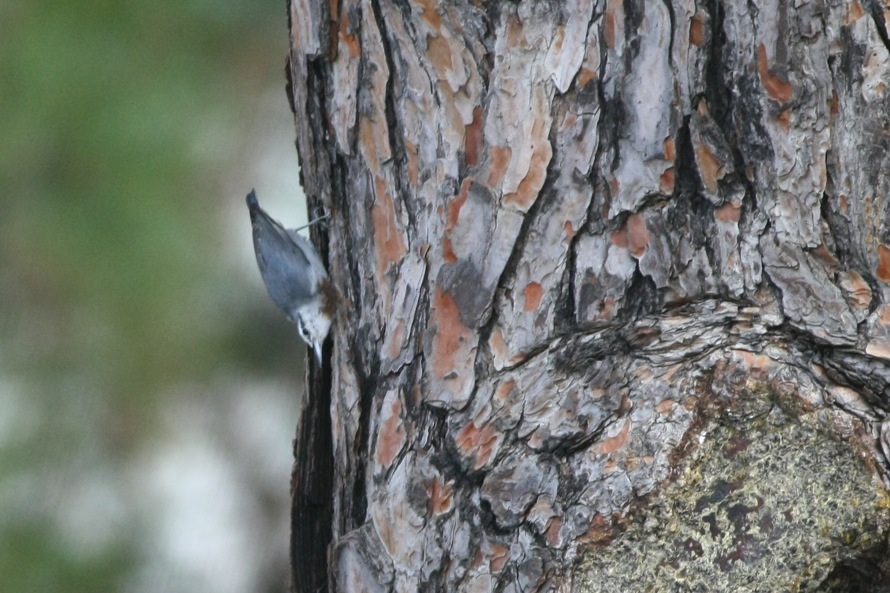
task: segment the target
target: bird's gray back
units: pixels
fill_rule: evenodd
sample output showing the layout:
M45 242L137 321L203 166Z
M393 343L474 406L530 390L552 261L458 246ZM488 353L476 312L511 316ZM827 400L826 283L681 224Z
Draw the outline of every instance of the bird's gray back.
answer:
M287 231L288 234L301 250L303 254L308 262L311 269L313 279L316 283L320 279L328 277L327 271L316 250L309 240L298 234L297 230L289 229Z
M309 301L316 294L319 277L318 269L325 270L310 243L304 238L287 231L276 222L267 216L257 216L253 223L254 244L259 268L270 297L277 306L289 314Z

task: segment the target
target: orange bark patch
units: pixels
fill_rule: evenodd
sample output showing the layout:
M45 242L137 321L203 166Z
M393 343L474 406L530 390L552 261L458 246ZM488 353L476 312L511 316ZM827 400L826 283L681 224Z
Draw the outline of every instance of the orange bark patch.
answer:
M468 196L468 191L471 184L472 183L470 179L465 179L462 184L458 195L450 200L448 206L448 212L445 228L446 232L451 232L458 222L460 211L465 203Z
M476 107L473 112L473 121L465 127L465 162L468 167L473 167L477 165L482 148L483 135L482 134L482 121L483 111L481 107Z
M401 235L395 214L392 198L388 192L385 180L380 177L375 177L375 201L371 211L372 224L374 229L375 244L377 252L378 272L382 275L388 270L389 266L397 264L406 253L406 247Z
M839 98L836 90L832 90L832 96L830 102L830 111L832 115L837 115L839 112Z
M468 195L468 190L472 181L467 179L462 183L459 194L449 201L447 217L445 223L445 234L442 245L443 249L443 260L447 263L454 263L458 259L454 251L452 242L449 234L458 223L460 211L465 203Z
M480 567L484 559L482 552L479 548L475 548L475 552L471 566L474 568Z
M404 336L406 328L406 325L403 319L396 320L396 321L392 331L392 339L389 340L389 348L386 354L390 360L394 360L399 354L402 348L404 341Z
M627 231L627 238L630 251L633 256L638 258L643 256L650 240L651 236L646 226L643 216L635 213L629 217L626 225Z
M453 489L451 484L445 484L440 477L436 477L431 481L426 490L429 502L429 508L430 516L435 517L441 515L450 511L453 506Z
M705 144L700 143L695 147L696 159L699 170L700 177L706 189L711 193L716 193L718 189L717 181L723 177L723 165Z
M775 366L774 360L767 356L753 353L745 350L735 350L734 354L738 359L743 367L751 372L766 375L764 374Z
M355 58L359 56L361 52L360 44L356 36L348 34L341 28L339 35L339 41L344 45L345 45L349 53L350 58Z
M692 18L690 23L689 42L691 45L699 47L703 45L704 39L704 26L703 19L697 15Z
M853 2L848 5L848 10L846 18L846 25L851 25L864 16L865 12L862 6L859 2L854 0Z
M465 203L468 195L468 190L472 181L466 179L462 184L459 193L449 201L448 206L447 217L445 221L445 234L443 238L443 258L446 263L454 263L458 259L454 251L452 242L449 235L456 225L459 219L460 211Z
M340 18L339 25L338 36L339 42L346 46L349 54L350 58L355 58L361 55L361 49L359 41L356 36L351 34L348 30L349 24L349 20L347 15L341 15L347 18ZM337 15L337 0L331 0L332 5L330 14Z
M838 260L829 252L827 248L824 244L820 244L813 252L822 262L831 267L837 267L839 264Z
M510 379L500 384L496 390L494 396L498 401L502 403L506 403L516 384L515 380Z
M612 297L607 297L602 300L600 313L596 317L596 319L611 319L615 315L616 311L617 301Z
M366 116L362 116L359 121L359 143L363 149L369 171L376 174L380 172L380 167L377 149L377 139L375 135L375 129L370 119Z
M663 141L664 153L664 159L670 162L674 162L676 155L675 142L673 138L669 136Z
M782 128L786 130L790 130L792 110L789 108L781 111L777 117L777 121Z
M677 372L681 368L680 365L674 365L669 367L662 372L659 376L662 381L667 382L671 382L674 376Z
M422 393L419 385L417 385L411 390L411 395L410 404L413 406L419 406L422 400Z
M504 198L504 203L515 207L522 212L527 212L536 199L545 179L547 166L552 155L549 143L546 140L536 146L529 163L529 167L514 193L507 194ZM543 124L540 120L535 122L532 132L532 136L537 138L541 132Z
M664 399L656 405L656 411L660 414L665 414L669 412L673 407L676 403L671 399Z
M845 213L848 213L849 207L848 201L846 195L842 194L839 197L839 206L841 210Z
M577 79L577 88L582 89L589 83L597 78L597 72L588 68L582 67L579 72Z
M502 331L500 327L496 327L492 332L489 341L489 345L495 358L503 360L507 356L508 352L507 347Z
M588 540L593 544L604 544L611 540L614 534L614 530L607 519L598 512L592 518L586 534Z
M341 30L344 28L341 22L347 19L340 19L340 25L338 25L338 0L328 0L330 17L329 20L331 30ZM329 58L332 62L336 60L338 51L337 41L332 34L329 39L329 46L328 48Z
M462 322L458 306L451 294L444 292L437 286L434 292L434 299L435 317L433 321L436 328L433 339L433 369L436 376L441 379L454 372L455 356L469 337L470 332Z
M522 22L518 19L511 16L508 20L506 31L506 44L508 48L514 48L526 45L527 41L526 37L524 34L524 28Z
M559 533L562 526L562 520L557 516L553 516L548 520L545 531L545 537L550 545L555 547L559 545L560 540Z
M865 350L868 355L878 357L886 360L890 360L890 343L885 340L872 340L867 345Z
M416 187L418 184L418 174L419 170L417 148L415 144L406 139L405 142L405 146L407 158L408 170L408 176L409 182L412 187Z
M618 247L627 248L628 246L628 242L627 233L626 229L621 229L616 231L611 234L611 240L612 244Z
M438 74L441 76L446 72L453 70L453 64L451 48L446 39L441 36L427 37L427 56L436 69Z
M457 257L453 250L452 243L450 237L446 235L443 239L443 261L446 263L454 263L457 261Z
M422 7L421 16L430 26L434 30L438 32L441 28L441 17L437 10L437 2L434 0L417 0L417 4Z
M401 404L399 399L395 398L390 409L384 411L385 418L378 433L375 456L375 460L378 467L385 469L390 467L397 457L405 442L406 436L400 416Z
M762 42L758 47L758 67L761 83L767 92L770 98L780 103L784 103L791 99L793 92L793 87L789 82L785 81L770 71L765 45Z
M890 282L890 248L882 244L878 248L878 265L876 270L876 274L879 279L885 282Z
M508 147L492 146L489 151L489 171L488 184L492 187L498 187L502 182L512 155L512 150Z
M866 309L870 306L872 298L871 290L869 286L864 280L861 275L854 271L851 271L844 275L840 283L842 288L848 293L852 306L858 309Z
M603 37L607 48L614 49L615 45L615 19L614 15L610 9L612 4L609 2L610 6L603 18Z
M508 548L500 544L491 544L491 553L489 562L491 574L497 574L502 571L508 559Z
M460 431L456 437L455 442L459 450L465 457L474 459L474 469L480 469L490 460L499 437L488 423L479 428L476 426L475 422L471 421Z
M669 167L660 175L659 190L662 194L669 195L673 193L675 184L674 167Z
M575 235L575 231L573 225L571 221L566 221L564 225L564 231L567 241L570 243Z
M524 301L525 299L524 311L527 312L536 311L540 304L544 293L543 287L538 282L530 282L526 287L524 293Z
M634 378L639 381L646 382L654 378L655 374L652 368L644 368L639 369L638 371L634 373Z
M612 437L599 442L591 448L592 452L595 454L611 454L619 450L624 447L629 439L629 433L631 422L629 419L624 421L624 425L618 434Z
M549 51L556 55L557 55L561 52L565 39L565 26L559 25L554 32L554 34L550 46Z
M741 209L738 205L731 203L727 203L715 209L715 220L723 222L733 222L737 223L740 219Z

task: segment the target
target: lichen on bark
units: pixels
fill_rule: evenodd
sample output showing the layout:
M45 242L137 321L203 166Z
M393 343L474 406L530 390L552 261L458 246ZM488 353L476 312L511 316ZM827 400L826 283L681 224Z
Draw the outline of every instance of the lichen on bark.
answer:
M576 591L588 593L645 591L649 593L688 591L837 591L834 577L885 550L890 524L890 502L868 456L857 454L857 448L839 438L836 413L820 409L801 411L799 404L758 385L739 394L744 406L710 419L699 432L701 442L676 470L674 479L634 514L627 528L606 546L590 552L577 572ZM874 565L869 579L879 581L889 575Z

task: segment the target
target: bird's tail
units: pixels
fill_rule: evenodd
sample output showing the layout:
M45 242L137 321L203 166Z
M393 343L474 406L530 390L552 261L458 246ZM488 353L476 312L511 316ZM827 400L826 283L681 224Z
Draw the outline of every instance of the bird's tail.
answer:
M246 195L246 202L250 211L252 215L257 211L261 209L260 208L256 194L254 188Z

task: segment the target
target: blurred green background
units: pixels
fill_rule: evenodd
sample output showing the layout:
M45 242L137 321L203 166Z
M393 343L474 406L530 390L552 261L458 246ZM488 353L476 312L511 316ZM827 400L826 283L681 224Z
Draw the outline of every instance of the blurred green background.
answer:
M35 0L0 3L0 590L18 592L286 591L287 516L291 444L298 409L304 347L265 295L254 265L244 194L253 186L270 212L294 225L302 218L292 117L285 98L283 67L288 44L286 2L205 1L136 2Z

